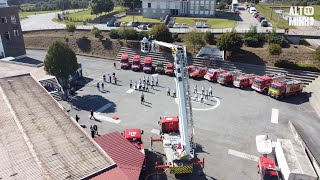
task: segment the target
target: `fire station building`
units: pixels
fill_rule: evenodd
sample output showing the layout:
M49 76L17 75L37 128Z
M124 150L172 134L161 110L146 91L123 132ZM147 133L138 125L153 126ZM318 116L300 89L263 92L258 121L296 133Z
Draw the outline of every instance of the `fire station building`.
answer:
M22 56L26 54L23 36L22 33L21 26L18 13L19 11L17 7L9 7L7 3L7 0L0 0L0 59L6 57L17 57Z

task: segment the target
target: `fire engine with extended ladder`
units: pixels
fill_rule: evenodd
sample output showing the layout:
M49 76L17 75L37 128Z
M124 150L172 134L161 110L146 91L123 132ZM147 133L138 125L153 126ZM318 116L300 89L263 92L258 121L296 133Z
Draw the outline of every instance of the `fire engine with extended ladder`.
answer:
M165 164L155 164L156 169L169 169L172 174L188 174L192 173L194 164L199 164L204 166L204 159L201 161L195 161L195 155L194 150L196 146L194 142L194 128L193 124L192 111L189 81L188 65L187 60L186 47L169 43L154 40L148 41L145 37L141 42L141 52L147 52L156 51L157 46L161 46L169 48L172 50L172 54L174 58L175 76L178 101L179 116L165 117L160 117L159 126L160 124L160 138L151 138L151 148L154 141L161 141L166 158ZM151 49L146 49L147 47Z

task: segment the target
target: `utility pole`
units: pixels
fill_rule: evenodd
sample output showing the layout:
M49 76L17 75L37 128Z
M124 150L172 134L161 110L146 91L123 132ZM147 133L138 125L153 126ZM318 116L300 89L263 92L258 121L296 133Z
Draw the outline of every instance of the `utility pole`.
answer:
M133 3L133 10L132 8L133 12L133 23L134 21L134 12L135 14L134 9L134 0L133 0L132 5Z
M273 0L272 5L271 11L270 20L272 20L273 10L274 4L274 0Z

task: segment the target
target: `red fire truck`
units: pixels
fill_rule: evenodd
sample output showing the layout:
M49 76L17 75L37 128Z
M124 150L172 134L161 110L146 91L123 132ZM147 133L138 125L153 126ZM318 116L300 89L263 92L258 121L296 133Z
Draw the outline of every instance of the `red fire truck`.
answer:
M165 72L165 74L168 75L174 75L174 64L170 62L166 65Z
M146 73L152 73L153 69L152 62L152 57L151 57L148 56L144 58L143 72L144 71Z
M213 81L213 80L217 79L218 76L222 73L227 72L224 70L220 68L218 69L209 68L204 77L206 79L209 81Z
M206 73L206 70L203 68L195 68L195 70L189 74L191 78L197 79L198 78L203 78Z
M279 180L279 178L278 171L277 171L275 163L273 159L265 157L261 156L263 157L259 157L258 162L258 166L257 164L258 170L259 175L260 173L261 179L262 180Z
M268 91L268 95L277 99L282 98L293 95L297 95L297 94L302 92L303 88L303 85L301 81L290 79L292 80L285 80L276 82L272 82L270 86Z
M220 74L217 79L217 82L220 84L224 84L224 85L226 84L233 83L233 79L234 81L236 77L242 74L240 71L228 71L230 72L225 72Z
M132 60L132 70L135 71L140 71L141 67L140 59L141 59L140 55L135 55Z
M125 139L126 139L134 145L138 149L144 154L145 154L144 145L143 141L142 140L141 135L143 134L143 130L137 129L127 129L122 133Z
M120 63L120 67L123 69L128 69L130 67L129 58L128 54L122 54L121 56Z
M259 76L255 78L253 83L251 87L255 90L259 92L263 92L263 93L267 94L270 84L273 82L285 80L286 76L287 75L280 73L276 73L278 74L270 74L262 76Z
M242 89L244 87L251 86L253 82L254 78L255 80L256 75L252 74L243 74L245 75L241 75L237 77L236 78L233 82L233 84L234 86Z

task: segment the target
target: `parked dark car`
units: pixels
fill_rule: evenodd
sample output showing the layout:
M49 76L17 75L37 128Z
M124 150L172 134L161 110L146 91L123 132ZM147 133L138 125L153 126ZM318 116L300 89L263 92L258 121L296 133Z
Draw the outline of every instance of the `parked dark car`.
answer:
M118 22L114 22L114 27L120 27L120 23Z
M147 25L139 25L138 28L139 29L143 30L147 30Z
M262 20L261 22L261 26L264 27L268 27L268 21L266 20Z
M115 22L113 21L108 21L107 24L108 27L113 27Z
M152 28L154 24L150 23L148 24L147 25L148 28Z
M132 25L132 27L138 27L140 24L140 22L136 21L138 22L133 22Z
M265 17L261 16L257 17L257 19L260 23L262 20L265 20Z
M169 28L173 28L174 23L170 22L167 24L168 29Z

